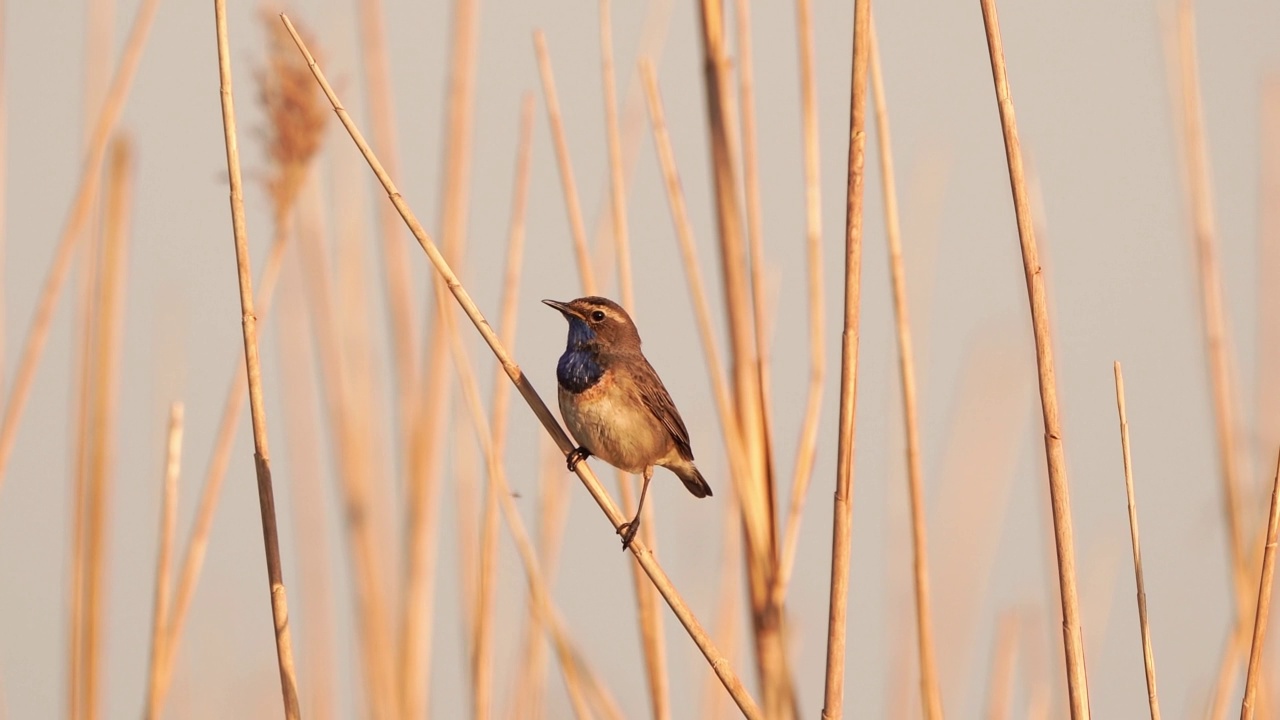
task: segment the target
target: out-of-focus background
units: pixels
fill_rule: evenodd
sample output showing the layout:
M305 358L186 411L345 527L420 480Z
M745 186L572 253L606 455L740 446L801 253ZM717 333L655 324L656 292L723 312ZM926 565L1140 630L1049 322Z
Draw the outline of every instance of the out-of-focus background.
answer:
M1024 150L1036 192L1056 347L1092 707L1098 717L1139 717L1147 712L1111 363L1124 363L1153 643L1166 717L1202 717L1213 693L1233 611L1216 433L1171 63L1172 4L1098 1L1057 4L1002 2L1000 18ZM917 361L936 649L944 708L954 718L982 712L1001 627L1015 654L1010 717L1066 717L1033 340L979 3L877 2L875 16L892 132ZM167 410L174 399L186 404L176 561L184 554L228 385L242 351L211 3L161 2L117 129L132 141L132 174L119 347L103 521L99 717L135 717L145 699ZM652 489L659 562L758 696L747 613L721 595L741 596L740 558L725 551L729 469L636 69L640 53L653 56L701 262L725 347L698 3L614 2L613 29L624 143L636 157L627 195L637 323L650 358L681 410L715 498L696 501L659 469ZM617 296L608 223L608 171L597 3L478 2L474 115L461 277L483 312L496 322L504 268L522 93L537 98L515 357L543 397L551 402L566 323L538 301L582 295L535 56L533 30L545 31L578 188L604 294ZM1280 4L1249 0L1196 7L1196 45L1236 411L1242 511L1252 538L1264 515L1280 434L1280 330L1275 275L1280 269ZM84 250L102 225L95 212L67 279L0 489L0 718L45 718L67 713L82 335L94 291ZM289 248L272 314L260 318L266 402L284 565L305 709L327 717L367 717L334 419L311 345L318 315L297 249ZM88 132L139 4L132 0L4 4L3 372L7 389L80 178ZM903 437L875 127L869 130L845 717L912 717L919 714ZM321 220L334 322L355 368L347 392L377 411L362 450L391 639L398 642L404 585L405 449L400 432L379 212L387 201L345 133L331 121L300 205ZM241 418L199 581L179 642L165 717L275 717L279 699L248 418ZM786 505L809 373L799 57L794 3L754 2L751 18L779 514ZM822 706L839 376L853 3L819 2L812 7L820 142L827 368L817 458L786 607L789 654L800 712L812 718ZM551 477L570 497L553 595L566 627L627 718L650 713L628 557L584 490L561 469ZM385 0L383 14L399 190L430 232L440 233L453 4ZM475 538L485 470L451 370L440 452L429 703L435 718L470 714L466 540ZM251 253L259 271L273 236L266 118L254 83L277 27L251 3L231 3L230 37ZM285 8L321 51L321 64L359 126L372 128L359 2L307 2ZM504 526L500 536L493 636L494 714L526 710L514 696L527 608L523 570ZM663 605L672 718L733 715L704 660ZM538 527L543 430L515 396L503 465L526 525ZM413 353L426 365L433 269L397 220L412 287ZM544 717L572 714L555 660L545 674ZM467 324L462 329L487 398L495 378L491 357ZM612 471L592 463L615 495Z

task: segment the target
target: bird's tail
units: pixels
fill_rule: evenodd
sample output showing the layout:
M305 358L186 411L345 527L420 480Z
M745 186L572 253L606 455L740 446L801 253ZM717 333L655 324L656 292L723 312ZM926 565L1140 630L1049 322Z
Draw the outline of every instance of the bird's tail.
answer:
M692 462L688 462L677 467L670 468L682 481L686 487L695 497L702 498L712 496L712 489Z

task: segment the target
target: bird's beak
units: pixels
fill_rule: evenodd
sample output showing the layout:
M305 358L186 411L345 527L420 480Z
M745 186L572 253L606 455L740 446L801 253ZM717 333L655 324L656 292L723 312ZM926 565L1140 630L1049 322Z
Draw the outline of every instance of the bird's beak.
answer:
M579 317L578 313L573 310L569 304L553 300L545 299L541 302L561 312L566 318Z

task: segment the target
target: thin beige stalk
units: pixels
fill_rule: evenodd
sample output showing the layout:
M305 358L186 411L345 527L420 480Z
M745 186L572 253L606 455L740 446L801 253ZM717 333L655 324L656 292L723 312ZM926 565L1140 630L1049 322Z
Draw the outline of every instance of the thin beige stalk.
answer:
M412 408L416 376L416 327L413 310L411 265L401 237L393 208L380 205L378 212L379 230L383 246L383 269L386 280L387 306L390 320L392 345L401 428L406 440L411 440ZM392 173L398 174L398 152L390 74L390 64L385 35L385 21L382 0L363 0L356 5L362 54L363 83L367 90L372 142Z
M618 120L610 0L600 0L600 30L606 125L610 168L610 202L613 233L622 305L633 314L635 310L627 219L625 176L621 135ZM657 596L650 584L645 582L641 568L633 563L630 567L636 600L652 716L657 720L670 718L670 707L665 644ZM657 549L655 526L653 519L653 504L642 509L640 532L642 538L653 550ZM623 511L630 513L633 506L631 480L627 473L617 472Z
M981 5L1006 153L1033 326L1042 410L1063 622L1064 650L1070 709L1072 720L1086 720L1090 713L1079 605L1077 596L1074 548L1069 493L1057 397L1048 305L1029 204L1014 110L1009 87L994 0L981 0Z
M363 155L440 276L486 342L540 422L566 456L574 450L574 445L498 338L436 246L416 218L339 100L322 72L287 18L282 14L282 18L344 126ZM715 647L644 543L638 540L631 545L632 554L639 561L709 662L716 670L728 690L748 718L762 717L758 708L724 658ZM587 463L578 463L577 474L615 529L627 520L605 492ZM501 493L506 504L510 493Z
M89 396L85 492L84 570L82 609L83 614L79 701L81 716L90 719L98 717L101 709L101 670L105 612L110 510L114 481L115 422L119 387L119 354L123 321L127 239L129 234L129 206L132 200L132 148L128 138L118 137L111 142L108 161L101 256L94 264L97 268L93 308L91 350L87 389Z
M999 620L988 687L986 716L987 720L1006 720L1009 716L1010 705L1012 701L1013 679L1016 668L1017 644L1019 629L1019 622L1016 613L1007 610Z
M538 29L534 33L534 43L548 117L553 139L577 264L583 280L583 290L586 295L596 295L596 286L577 188L566 138L545 34Z
M904 419L909 504L912 534L913 571L920 680L921 705L927 720L940 720L943 716L936 663L930 604L927 537L914 358L905 271L903 258L888 114L875 33L873 28L870 34L870 76L875 113L888 249L889 253Z
M843 717L847 608L852 535L852 492L860 305L867 85L870 29L870 0L855 0L854 13L852 75L845 225L845 274L841 377L835 495L833 505L831 573L824 695L822 718L826 720Z
M806 221L807 294L809 319L809 353L810 364L805 412L797 447L789 508L775 589L775 601L780 603L793 572L801 518L816 456L825 371L825 346L822 268L821 181L815 57L810 0L796 0L800 73Z
M1160 716L1154 661L1148 619L1145 586L1142 566L1138 524L1133 482L1129 436L1122 371L1119 361L1114 363L1115 382L1127 500L1141 637L1151 720L1159 720Z
M1244 474L1240 468L1235 428L1238 423L1229 336L1226 332L1226 308L1222 299L1222 282L1217 255L1217 235L1209 168L1196 54L1196 20L1189 0L1182 0L1176 10L1176 52L1180 125L1188 208L1193 240L1196 247L1196 268L1204 336L1204 346L1213 396L1213 411L1222 484L1222 502L1230 555L1230 569L1235 589L1236 621L1239 633L1248 633L1249 559L1244 547L1245 527L1240 511L1240 479Z
M715 616L716 624L714 631L726 656L732 660L737 652L738 640L737 632L741 621L741 597L742 539L736 493L731 492L724 505L723 519L723 530L721 534L721 570ZM718 682L713 674L708 674L702 694L699 718L722 718L729 710L724 703L724 695L719 691Z
M41 290L27 335L18 361L0 425L0 488L2 488L8 459L13 449L18 423L26 403L49 331L58 299L78 243L91 218L94 201L101 183L108 142L122 112L125 100L133 80L160 0L141 0L114 75L86 148L77 189L47 275Z
M230 201L240 294L241 316L255 453L255 463L276 648L285 717L293 720L300 717L300 713L288 615L287 596L283 580L267 439L267 432L258 354L251 275L235 119L225 0L214 0L223 128L230 187Z
M1277 537L1280 530L1280 458L1278 458L1268 519L1266 541L1264 548L1250 654L1241 713L1241 720L1253 720L1261 670L1262 655L1265 650L1265 636L1271 602L1275 569Z
M155 720L159 718L164 699L161 684L165 651L166 629L172 585L172 559L176 526L176 509L181 460L183 425L183 403L174 401L170 406L162 492L153 612L153 617L146 704L144 714L145 720Z

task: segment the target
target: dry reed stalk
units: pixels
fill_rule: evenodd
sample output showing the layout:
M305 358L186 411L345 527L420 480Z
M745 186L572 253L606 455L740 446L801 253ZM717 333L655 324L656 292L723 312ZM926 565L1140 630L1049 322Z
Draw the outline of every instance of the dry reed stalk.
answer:
M737 653L737 631L740 620L740 596L742 557L739 511L735 492L730 492L724 506L721 540L721 571L715 616L716 624L714 631L726 656L732 660ZM719 690L715 675L709 674L703 689L699 718L722 718L730 709L724 704L724 695Z
M822 718L826 720L843 717L847 604L852 535L852 492L860 302L867 86L870 26L870 0L855 0L845 230L845 274L841 379L840 389L836 489L834 494L830 593L824 695Z
M1148 621L1145 587L1142 567L1137 514L1133 485L1130 446L1121 364L1117 360L1114 364L1114 370L1127 500L1141 637L1142 641L1145 674L1151 720L1159 720L1160 715L1153 654Z
M13 449L18 423L27 400L53 318L59 296L78 243L91 218L91 213L101 182L108 141L118 121L140 60L143 47L158 8L159 0L142 0L139 6L86 149L76 192L36 305L14 374L0 424L0 488L2 488L8 459Z
M981 0L981 5L1006 153L1033 326L1044 427L1045 443L1063 619L1064 650L1070 711L1073 720L1086 720L1090 714L1079 606L1076 587L1074 548L1069 494L1057 398L1048 306L1029 205L1019 141L994 0Z
M465 406L486 462L488 479L487 483L494 488L494 495L503 499L503 511L524 566L532 604L551 636L565 674L566 685L575 714L578 718L590 718L585 693L587 681L578 659L579 653L573 648L564 631L552 604L550 591L543 579L534 549L512 500L501 461L497 456L490 426L484 415L473 368L467 357L464 345L455 323L446 314L450 346L454 359L453 364L459 379Z
M566 457L574 448L573 444L518 366L513 360L403 198L337 97L321 70L286 16L281 14L282 19L344 126L377 177L438 273L494 354L540 422ZM631 544L632 554L642 565L667 602L748 718L761 717L760 712L733 671L711 641L643 542ZM615 529L627 520L600 485L588 463L579 463L576 473ZM503 494L504 506L509 499L509 494Z
M396 696L390 652L392 646L380 561L382 546L373 534L372 493L364 469L368 464L363 457L351 407L350 371L344 363L344 357L334 324L333 297L318 228L300 228L299 246L308 292L307 308L310 312L322 385L331 428L344 519L342 523L354 576L353 591L367 712L374 718L394 718Z
M164 700L161 685L166 650L164 646L172 585L172 559L176 526L177 484L180 476L183 427L183 403L175 402L170 405L160 516L149 669L144 719L153 720L159 719Z
M1017 655L1017 643L1019 631L1019 622L1016 613L1012 611L1005 611L1001 616L998 626L987 695L986 717L990 720L1004 720L1008 718L1012 701L1013 679L1016 668L1014 661Z
M395 370L399 420L406 443L410 441L414 414L412 407L416 376L416 324L414 320L411 266L400 235L395 213L384 205L380 205L378 211L379 231L381 235L393 361ZM367 91L372 141L392 172L398 174L398 152L390 75L390 64L385 35L385 21L382 0L363 0L358 3L357 17L362 55L363 80Z
M766 266L763 239L762 204L760 200L753 61L752 56L750 0L735 0L738 82L741 119L741 140L743 195L745 212L751 295L752 329L755 342L755 360L760 406L760 436L771 520L776 526L777 518L773 449L772 402L770 387L770 368L768 347L765 275ZM781 600L773 594L772 587L776 586L777 568L777 547L766 571L771 575L765 605L768 612L781 614ZM733 109L731 105L727 114L732 129ZM789 672L781 676L789 683Z
M713 394L726 446L726 456L730 466L730 478L738 498L744 493L749 470L729 385L724 373L707 295L696 253L696 244L668 131L654 68L650 59L641 60L641 73L645 88L654 139L678 242L694 309ZM752 519L744 515L744 524Z
M576 259L580 274L583 279L584 295L595 295L597 290L577 188L564 130L555 82L545 36L541 30L534 30L534 43L550 128L552 134Z
M76 672L81 685L75 692L80 717L98 718L101 703L100 676L106 591L109 502L113 492L115 425L118 391L118 373L124 306L125 248L129 231L129 205L132 199L132 148L126 137L115 137L109 149L101 247L88 265L95 267L91 308L86 306L87 354L89 361L85 369L86 423L82 506L84 533L77 532L83 544L80 609L79 668Z
M229 43L227 35L226 0L214 0L223 128L230 185L230 202L240 295L241 317L254 444L254 454L276 648L285 716L292 720L300 717L288 614L286 589L284 585L270 466L266 424L258 354L252 285L234 109Z
M1264 82L1260 123L1260 159L1257 267L1258 316L1256 328L1257 334L1256 431L1264 446L1271 446L1280 441L1280 384L1280 290L1272 280L1280 271L1280 75L1273 75Z
M743 237L743 216L736 151L738 147L723 0L701 0L699 8L708 119L709 144L716 199L716 217L728 329L736 415L749 472L739 491L747 538L747 585L751 600L757 670L761 681L764 710L773 719L796 714L781 629L782 612L772 604L777 562L775 495L769 460L754 322L748 249Z
M810 0L797 0L796 5L800 71L806 226L807 297L809 318L810 364L804 419L799 437L792 479L790 503L780 558L780 567L775 585L775 602L781 603L794 568L800 522L816 456L825 369L825 346L822 265L821 181L815 57Z
M1257 698L1261 669L1262 655L1265 649L1265 636L1271 601L1273 581L1275 572L1275 560L1277 537L1280 532L1280 459L1278 457L1268 519L1266 541L1264 549L1250 653L1240 720L1253 720L1255 713L1254 703Z
M489 718L491 711L493 676L493 649L492 645L497 577L497 560L498 530L496 486L491 480L485 483L484 501L479 530L478 561L473 582L473 601L469 666L471 681L471 700L472 718ZM474 544L477 535L473 535L466 539Z
M1224 513L1228 534L1228 545L1236 586L1241 632L1247 632L1243 615L1247 617L1249 560L1243 543L1247 532L1241 512L1241 471L1236 440L1239 421L1232 375L1233 364L1230 351L1217 255L1217 236L1198 74L1193 10L1189 0L1182 0L1176 9L1177 79L1180 102L1177 114L1180 122L1188 206L1196 255L1205 346L1212 393L1219 461L1224 497Z
M278 342L280 362L291 370L281 374L282 408L284 415L286 451L294 482L292 510L298 556L298 585L301 597L306 599L300 631L300 644L304 652L301 662L301 673L304 678L302 705L304 713L312 720L325 720L332 717L339 706L336 696L338 685L334 636L335 614L333 606L334 586L330 564L333 553L328 537L326 501L327 491L323 484L319 419L323 415L317 406L315 362L310 345L311 329L307 317L299 262L289 263L281 297Z
M621 134L618 122L610 0L600 0L600 31L606 126L610 173L610 204L614 244L622 305L633 314L635 309L627 221L626 193ZM641 569L634 562L630 567L637 608L651 711L655 720L670 718L670 707L665 644L657 595L650 584L645 581ZM656 552L656 529L653 520L653 504L642 509L640 533L643 540ZM630 476L619 470L617 475L623 511L631 514L633 505L633 490Z
M920 681L921 705L928 720L940 720L943 714L936 664L930 604L926 518L920 445L915 367L906 282L902 251L895 180L887 106L875 33L873 28L869 35L870 77L874 104L884 204L886 234L889 253L906 443L907 483L912 532L913 572Z
M84 114L83 141L89 142L92 132L92 120L100 110L109 79L107 73L111 65L111 59L114 53L116 17L116 0L86 0L83 68L83 101L82 110Z

